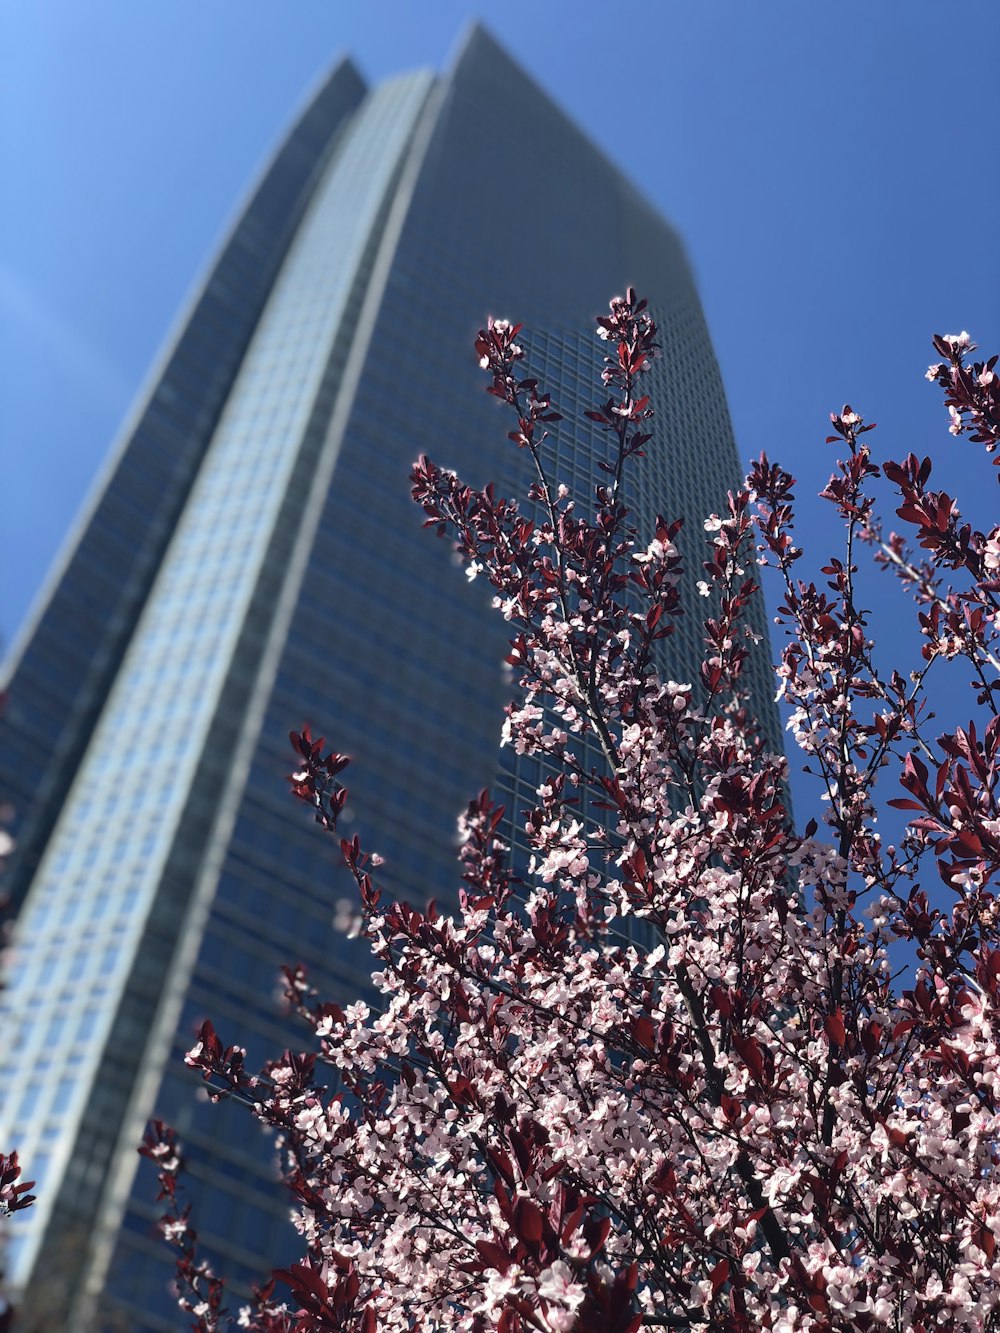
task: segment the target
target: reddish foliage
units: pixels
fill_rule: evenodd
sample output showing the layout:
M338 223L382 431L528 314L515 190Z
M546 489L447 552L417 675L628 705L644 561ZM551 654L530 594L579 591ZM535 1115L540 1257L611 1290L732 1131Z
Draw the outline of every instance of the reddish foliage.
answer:
M253 1077L207 1023L188 1058L219 1094L238 1094L280 1137L301 1221L304 1257L258 1294L243 1326L271 1330L631 1333L643 1324L718 1330L992 1330L999 1320L1000 936L993 885L1000 868L1000 678L995 625L1000 608L1000 529L973 531L949 493L931 490L929 461L873 462L869 426L848 406L831 418L843 456L822 494L844 522L845 549L821 567L821 583L799 577L792 476L761 456L722 514L706 518L704 654L696 682L664 679L660 646L681 613L679 523L659 519L645 549L629 526L621 479L651 444L652 406L637 384L656 351L656 326L631 291L597 324L608 345L601 401L588 415L609 442L588 518L547 472L546 431L561 419L536 380L518 375L520 326L494 320L475 343L491 392L513 412L512 439L536 468L526 510L419 458L411 482L428 524L451 536L473 575L484 574L512 631L510 658L522 691L507 713L504 740L548 765L522 829L531 860L513 865L501 810L484 791L463 816L459 908L455 916L386 900L372 875L377 865L355 838L339 844L358 885L381 1010L323 1002L300 968L286 972L287 997L318 1040L319 1056L286 1054ZM826 827L794 831L785 803L786 759L768 752L746 691L756 564L773 566L782 584L780 681L794 737L827 799ZM862 542L913 597L924 644L918 669L881 669L854 582ZM967 365L972 344L962 335L935 339L951 428L994 451L1000 437L995 360ZM170 1134L156 1126L144 1150L160 1165L168 1232L179 1248L184 1303L205 1331L221 1326L221 1288L194 1255L194 1234L174 1198L178 1156ZM344 759L298 732L293 790L332 833L344 804ZM970 664L976 718L936 737L925 705L928 672L953 658ZM907 824L897 846L884 845L876 802L887 782ZM895 489L903 535L881 532L873 488L884 477ZM916 962L900 987L892 950L902 942Z

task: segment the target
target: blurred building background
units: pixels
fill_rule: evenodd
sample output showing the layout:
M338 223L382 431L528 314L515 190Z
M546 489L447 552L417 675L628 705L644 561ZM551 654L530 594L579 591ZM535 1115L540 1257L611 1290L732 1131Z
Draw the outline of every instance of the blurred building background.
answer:
M422 451L476 483L518 484L520 459L471 356L472 337L489 312L524 320L529 362L565 416L551 448L554 476L586 499L605 442L578 418L600 395L592 317L629 282L651 299L664 350L650 377L658 435L632 500L646 528L657 511L689 518L694 580L701 522L740 475L722 385L693 282L675 231L478 26L443 77L420 71L368 88L350 62L340 62L307 106L248 200L131 421L10 659L1 744L2 796L18 813L9 889L21 907L3 1011L2 1145L18 1149L40 1200L12 1226L8 1276L38 1328L167 1330L187 1326L170 1297L172 1258L156 1236L155 1186L135 1154L147 1118L157 1114L178 1127L188 1151L195 1223L215 1268L245 1288L292 1255L287 1199L276 1184L272 1147L237 1105L209 1106L181 1060L204 1016L256 1063L292 1042L275 993L279 965L302 960L324 992L352 1000L367 988L367 955L333 926L336 900L352 892L331 845L287 795L288 730L306 721L354 758L345 826L387 859L382 878L395 893L447 899L457 886L454 819L472 794L494 777L514 805L526 774L496 768L507 633L484 588L455 574L447 545L425 532L408 496L407 469ZM666 670L683 681L695 673L700 641L694 617L667 647ZM756 665L762 700L771 694L765 653Z

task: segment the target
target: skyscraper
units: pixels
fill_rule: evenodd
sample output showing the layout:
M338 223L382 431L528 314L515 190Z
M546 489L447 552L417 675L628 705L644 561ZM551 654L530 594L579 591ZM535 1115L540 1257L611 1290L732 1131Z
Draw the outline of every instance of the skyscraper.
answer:
M651 373L659 440L634 499L639 515L711 512L739 473L724 395L696 293L676 234L488 36L474 28L443 78L419 71L367 90L349 61L340 63L306 109L251 196L152 382L13 657L2 742L4 795L21 815L10 889L21 907L5 1010L0 1099L4 1146L17 1146L40 1196L14 1233L10 1279L55 1312L51 1327L83 1328L99 1298L133 1330L183 1327L168 1294L171 1261L154 1234L159 1208L135 1157L146 1119L159 1114L179 1127L189 1151L196 1223L217 1268L247 1283L282 1256L289 1205L274 1186L270 1147L235 1106L208 1107L180 1059L205 1015L254 1062L290 1041L271 996L280 963L303 960L323 990L352 998L366 986L363 956L331 924L334 900L350 891L323 836L289 804L287 730L307 719L355 758L347 819L386 859L385 882L421 899L453 890L456 813L494 772L507 633L478 587L454 576L447 547L423 532L405 478L421 451L477 482L514 477L518 459L470 361L471 338L488 311L526 320L530 361L568 420L594 399L597 353L581 329L629 281L652 299L664 352ZM583 425L566 425L554 447L557 476L586 495L601 442ZM698 648L694 623L671 644L675 677L691 678Z

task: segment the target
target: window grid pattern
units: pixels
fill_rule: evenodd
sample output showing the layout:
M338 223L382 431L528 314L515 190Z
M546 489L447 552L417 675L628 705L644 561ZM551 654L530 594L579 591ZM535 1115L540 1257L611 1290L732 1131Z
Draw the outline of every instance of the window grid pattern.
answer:
M17 846L5 873L5 890L16 905L23 898L56 817L61 813L67 782L81 758L210 439L245 350L312 189L312 182L365 89L355 70L346 60L337 66L280 149L234 229L167 358L164 370L141 410L87 520L79 525L59 578L53 583L32 633L5 673L8 704L0 718L0 801L9 802L15 813Z
M218 708L220 692L261 572L261 566L361 260L426 94L429 77L417 74L383 85L367 99L301 226L247 354L112 690L18 922L13 968L0 1012L24 1037L2 1060L10 1065L0 1083L0 1118L39 1185L39 1204L20 1222L26 1263L33 1255L31 1240L43 1231L55 1194L44 1185L73 1148L77 1122L148 917L161 886L162 871ZM57 1111L49 1070L55 1061L73 1086Z

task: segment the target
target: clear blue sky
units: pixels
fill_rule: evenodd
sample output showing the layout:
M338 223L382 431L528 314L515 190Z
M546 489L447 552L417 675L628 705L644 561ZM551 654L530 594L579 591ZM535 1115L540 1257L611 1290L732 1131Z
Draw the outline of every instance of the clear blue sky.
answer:
M0 156L4 162L0 235L3 479L0 527L0 635L9 645L172 321L248 184L313 83L339 52L351 52L370 80L420 64L442 68L464 23L475 14L678 225L687 242L711 326L744 456L766 447L802 478L802 494L819 490L832 453L822 445L827 412L847 399L880 422L885 452L949 445L933 390L922 381L930 331L968 328L981 343L1000 349L1000 268L998 260L996 5L990 0L949 7L926 0L821 3L817 0L617 0L518 0L483 11L453 0L34 0L4 7L0 23ZM808 526L822 532L820 506L806 506ZM894 633L895 618L880 610L879 628ZM996 517L995 485L980 502Z

